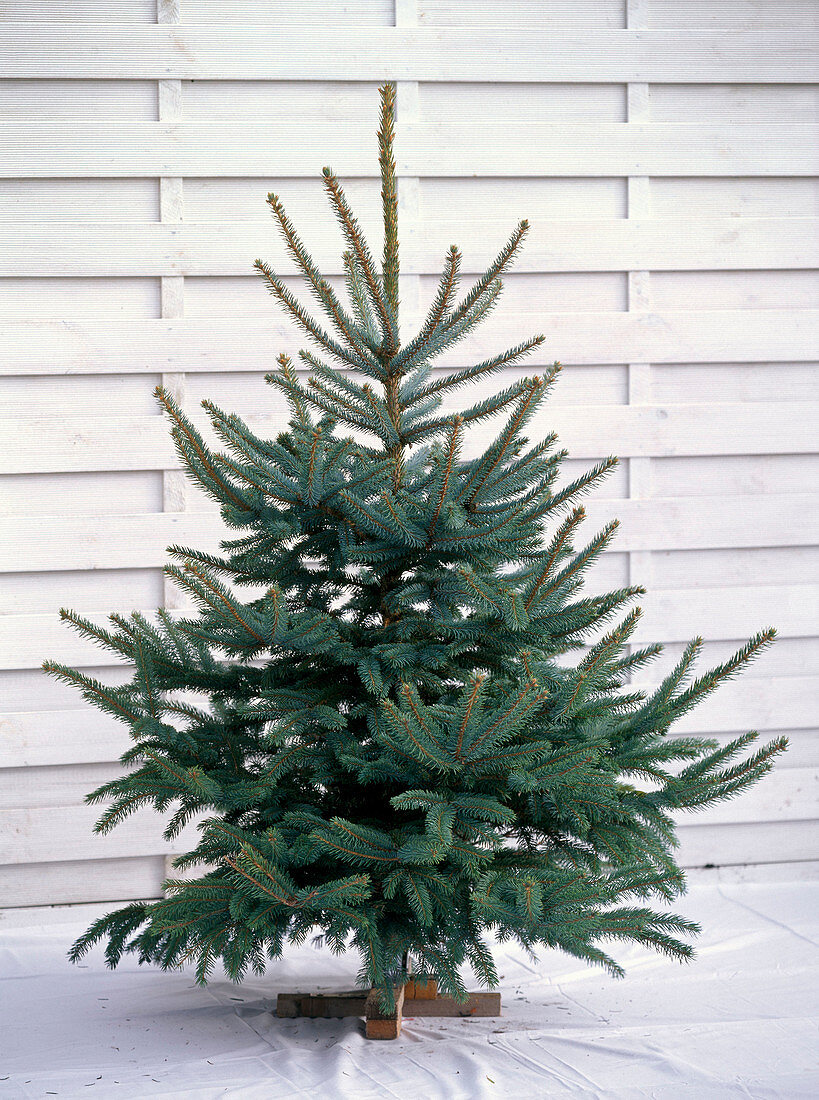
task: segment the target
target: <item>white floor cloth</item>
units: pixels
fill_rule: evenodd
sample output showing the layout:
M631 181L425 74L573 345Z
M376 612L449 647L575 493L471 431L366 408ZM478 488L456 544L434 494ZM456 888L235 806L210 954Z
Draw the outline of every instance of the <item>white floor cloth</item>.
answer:
M819 882L694 885L674 908L704 925L696 961L681 965L643 949L625 948L616 953L629 975L618 981L556 952L546 952L535 965L519 949L497 948L504 1014L496 1019L405 1019L403 1035L394 1042L365 1041L360 1020L278 1020L272 1012L278 990L319 991L354 987L355 955L340 958L309 946L292 951L265 976L236 986L219 973L207 988L196 987L188 971L168 973L137 965L130 956L115 972L106 969L98 948L78 967L65 961L66 948L90 921L66 911L72 922L22 927L20 918L0 919L0 1096L18 1098L53 1096L105 1100L110 1097L239 1098L246 1100L366 1100L385 1097L401 1100L562 1097L621 1098L731 1097L766 1098L819 1097L817 1016L819 913Z

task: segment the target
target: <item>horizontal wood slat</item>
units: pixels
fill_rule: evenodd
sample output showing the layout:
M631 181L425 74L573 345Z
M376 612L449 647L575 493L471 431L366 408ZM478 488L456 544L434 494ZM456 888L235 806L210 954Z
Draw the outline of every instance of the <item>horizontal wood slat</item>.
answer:
M11 519L0 519L0 540L5 536L6 551L0 570L10 572L63 569L132 568L149 568L163 565L170 559L165 549L174 542L210 552L218 551L220 537L227 537L227 529L216 512L165 512L137 515L15 517Z
M758 310L695 310L640 312L499 313L491 322L492 335L480 330L452 361L475 362L540 331L548 337L539 361L548 362L548 355L566 364L813 361L819 344L819 309L762 309ZM279 351L293 354L306 343L290 324L250 315L239 319L203 317L194 319L14 321L4 324L0 344L0 374L37 375L86 373L95 374L253 370L273 369Z
M814 821L787 821L776 824L768 822L746 822L728 825L710 824L703 813L701 821L696 824L683 824L677 829L680 845L675 851L675 859L682 868L727 866L752 863L759 864L791 861L816 860L819 856L816 837L816 827Z
M117 759L131 744L127 727L90 705L77 708L43 711L8 712L0 714L0 768L100 763Z
M96 850L90 858L0 866L0 894L7 906L50 906L83 902L92 899L100 903L85 919L89 921L131 899L160 898L162 880L179 873L167 867L164 854L117 859L98 859ZM781 862L783 850L795 861L817 859L815 829L810 821L787 821L776 824L700 825L684 824L678 829L682 844L676 856L683 868L748 864L747 851L752 849L757 870L749 871L752 881L761 865ZM42 923L44 914L60 913L49 908L41 911L28 910L25 920ZM14 910L5 910L3 920L5 925ZM75 909L55 918L64 922Z
M477 175L504 177L629 176L796 176L819 174L819 129L809 124L731 123L649 124L627 123L502 123L478 119L466 122L403 123L396 145L396 164L399 175L430 177ZM159 122L75 120L70 124L47 122L5 122L0 140L0 178L107 177L315 177L327 163L343 177L373 177L377 170L371 124L316 121L311 124L236 120Z
M682 811L674 814L675 819L682 827L696 822L699 827L705 824L714 825L747 824L810 820L816 817L819 810L819 783L813 769L786 769L781 767L767 775L756 787L737 798L711 805L707 809L693 813Z
M819 404L808 402L776 403L705 405L555 406L536 413L528 435L536 439L556 430L560 443L575 458L595 458L614 451L621 456L666 456L810 453L815 449ZM50 417L0 420L0 473L181 469L164 416L106 417L74 418ZM247 417L247 422L257 434L273 437L287 426L284 409L279 417ZM464 454L475 455L495 437L492 426L476 426L468 435ZM211 435L208 421L197 415L192 419L206 434Z
M96 851L92 858L0 866L0 895L8 906L51 906L75 903L70 910L23 910L26 922L42 924L44 919L67 921L76 910L76 904L93 899L99 904L83 918L88 922L128 900L160 898L162 880L179 873L168 867L163 854L119 859L98 859ZM810 821L786 821L777 824L703 825L684 824L678 829L682 844L676 855L682 867L691 869L705 865L726 867L748 863L747 850L753 850L754 863L748 872L751 882L764 864L781 863L783 850L794 861L817 859L815 828ZM8 909L3 912L3 923L7 925L15 910ZM805 865L793 861L789 867L797 868Z
M164 855L157 855L117 859L62 860L55 862L5 865L0 867L0 894L4 908L0 915L0 923L7 928L12 907L33 906L55 906L87 902L91 899L100 902L112 902L160 897L162 882L167 877ZM60 911L49 908L30 915L29 923L43 924L43 915L52 916ZM83 919L72 909L62 915L62 920Z
M619 551L819 545L819 511L812 493L775 495L687 497L675 499L623 499L586 501L588 531L618 518L621 524L614 546ZM165 549L173 543L215 552L221 537L233 538L216 511L208 512L93 515L19 516L0 518L0 540L5 548L0 572L138 568L159 567L169 559Z
M805 82L815 78L814 59L806 34L798 29L736 30L598 30L568 31L545 26L507 27L499 19L497 27L433 27L309 26L291 27L191 24L157 26L84 24L82 28L58 23L6 23L0 36L6 76L68 78L240 80L304 80L365 80L484 81L489 71L494 81L671 82ZM77 48L77 34L82 33L82 49Z
M0 715L0 768L101 763L116 760L132 744L127 726L88 704L76 708L47 711L13 712ZM673 734L703 735L739 733L751 729L761 730L811 730L817 723L816 701L819 696L819 676L807 676L767 678L746 676L722 684L719 689L673 726ZM798 749L793 745L784 761L789 767L798 766ZM650 684L635 685L647 691Z
M819 601L819 585L762 585L740 587L654 590L643 598L644 614L633 636L634 643L687 641L697 634L710 640L743 638L773 624L782 637L811 637L815 632ZM115 662L112 656L102 657L102 650L64 625L56 613L11 614L0 616L0 669L38 668L46 658L64 663L86 667ZM88 613L92 621L107 625L107 613ZM143 611L153 618L153 610Z
M0 811L0 847L5 862L12 864L84 859L108 859L184 852L194 846L201 837L194 822L187 824L176 839L169 843L161 835L169 817L158 814L150 808L140 808L107 835L93 833L93 826L105 809L105 805L89 806L71 806L31 808Z
M24 808L40 808L69 805L84 804L87 793L136 770L137 764L123 765L119 759L90 763L73 763L65 766L21 767L2 772L0 784L0 810Z
M796 217L774 218L747 218L696 219L553 219L533 224L515 268L517 272L651 270L728 270L813 268L819 243L819 219ZM269 251L277 257L276 270L284 276L298 271L284 251L272 227L253 223L74 225L62 223L56 233L54 223L17 222L9 229L0 260L0 276L92 276L251 275L253 258ZM465 235L463 223L424 221L422 242L402 246L401 269L404 274L438 273L447 243ZM343 275L339 249L328 246L323 228L300 225L304 240L320 242L312 256L326 275ZM463 250L462 271L482 271L487 263L486 251L473 244ZM484 240L506 240L512 220L476 223Z
M766 731L777 731L786 726L789 731L813 730L817 723L816 701L819 696L819 676L771 677L746 676L733 680L724 681L713 694L706 697L691 711L674 723L672 730L674 736L683 735L709 736L716 735L732 735L752 730L761 731L764 739ZM785 759L785 766L798 766L799 750L793 750ZM632 687L650 692L657 684L639 683ZM706 669L708 662L701 662L698 669Z
M183 852L195 846L200 836L195 822L190 822L172 842L165 841L161 834L169 815L157 813L150 808L141 808L105 836L93 833L93 827L105 806L67 806L1 810L0 815L0 850L8 854L7 865L82 859L109 859ZM817 783L812 769L780 769L766 777L753 791L734 801L712 807L699 813L697 827L744 824L799 822L810 820L816 813ZM683 828L679 831L684 834L691 816L679 811L675 816ZM59 829L55 831L55 820L59 820Z

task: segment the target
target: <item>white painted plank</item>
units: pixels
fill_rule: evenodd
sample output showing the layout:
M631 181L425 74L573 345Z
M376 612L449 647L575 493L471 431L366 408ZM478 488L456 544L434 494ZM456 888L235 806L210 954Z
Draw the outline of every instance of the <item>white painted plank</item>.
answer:
M580 122L623 122L627 120L626 89L623 83L560 82L556 83L530 82L526 83L466 82L421 82L418 87L419 108L418 117L442 122L457 121L467 117L491 118L496 122L548 121L567 122L573 120Z
M589 500L584 503L588 516L586 530L596 529L616 518L622 523L614 545L618 551L783 546L819 545L819 507L813 494L793 494L734 497L687 497L683 499L615 500ZM206 512L94 515L16 516L0 520L0 541L5 548L0 572L18 572L144 568L162 566L168 559L165 548L174 543L216 552L220 537L232 537L216 512Z
M24 808L39 809L83 804L88 793L137 769L137 763L124 767L115 757L108 761L11 767L3 771L0 787L0 811ZM794 759L789 745L789 756L781 760L772 780L761 788L758 796L751 796L748 810L741 805L739 815L730 804L717 807L708 812L714 821L735 821L765 819L773 806L804 805L808 797L815 798L819 788L819 771L809 764L804 766ZM719 739L723 745L729 740L728 735ZM767 740L764 730L759 746ZM815 692L818 681L814 678L812 686ZM675 735L684 733L675 726ZM759 728L760 723L754 722L754 728ZM706 730L710 737L715 732ZM751 709L746 704L745 713Z
M819 652L814 635L788 638L780 634L773 645L744 669L740 683L759 678L780 678L787 680L796 677L819 675ZM737 637L733 639L707 638L695 667L705 669L729 659L744 640ZM654 681L660 681L671 672L681 658L687 639L668 644L641 676ZM765 581L744 584L737 581L731 586L735 593L747 591L755 592ZM713 590L720 587L720 581L713 580L693 587ZM777 720L783 730L788 726L786 709ZM74 705L76 700L64 694L63 705ZM652 586L645 599L651 599L655 590ZM812 576L806 583L810 586L814 580ZM674 589L679 593L687 586ZM57 705L61 700L56 700L52 705ZM24 709L18 704L17 709ZM112 668L112 672L120 670Z
M3 515L58 514L76 513L85 515L127 512L152 512L162 507L161 471L133 471L114 473L99 472L95 474L79 473L60 475L48 474L40 475L32 474L17 478L0 479L0 509Z
M805 725L783 732L789 739L789 746L781 767L819 769L819 752L816 745L816 678L793 678L792 686L773 680L760 681L761 689L757 691L755 678L746 677L742 686L749 689L744 694L735 691L731 697L735 702L724 704L720 701L730 685L725 685L693 712L674 726L671 736L700 736L715 739L721 744L752 729L759 731L763 743L772 736L784 734L779 727L784 713L799 726L800 719ZM85 708L54 712L16 712L0 717L0 727L9 739L0 746L0 767L47 768L84 763L116 762L131 745L125 728L89 705ZM764 719L775 705L781 706L769 726ZM56 742L52 730L59 724L61 738ZM761 690L769 690L771 703L761 697Z
M367 126L373 121L376 86L371 80L313 80L305 81L236 79L184 81L184 118L211 121L218 119L302 119L307 127L312 120L343 119L345 123L356 121ZM525 101L532 95L538 96L545 105L571 107L569 118L583 115L597 121L623 121L623 115L616 105L622 102L622 90L619 84L562 84L516 83L497 86L496 102L499 107L520 97ZM471 89L489 87L475 84L424 83L419 86L420 109L411 112L418 118L426 116L423 101L429 89L436 89L446 98L447 91L457 89L468 95ZM407 122L407 110L398 106L398 117ZM577 89L577 99L571 100L571 89Z
M0 811L0 851L8 865L86 859L114 859L185 851L195 846L201 836L194 822L187 824L173 843L161 837L169 816L158 814L150 808L141 808L106 835L95 834L92 827L104 811L105 806L82 806L31 808Z
M749 177L673 178L658 177L651 180L651 203L653 217L687 218L694 220L703 217L761 217L810 216L819 206L819 179L802 177L758 178ZM239 181L225 181L225 186L239 186Z
M482 175L505 177L640 175L662 176L811 175L819 173L817 128L802 124L743 124L509 123L479 120L457 123L404 123L395 147L398 174L412 177ZM373 127L339 121L305 124L279 121L266 123L239 121L120 122L88 121L72 124L6 122L0 149L0 177L259 176L299 177L316 175L323 165L331 164L340 175L372 177L377 169Z
M717 691L705 699L692 711L680 718L673 726L674 735L711 735L719 733L735 733L750 730L810 729L816 725L819 718L819 676L796 676L766 677L742 676L722 683ZM702 659L697 667L703 671L709 667L708 662Z
M186 24L171 26L84 26L82 51L77 49L75 30L60 24L5 23L0 40L8 77L41 77L46 56L52 77L301 80L308 72L313 79L368 80L484 80L488 71L494 81L675 82L809 82L815 74L810 44L799 29L710 31L698 30L586 30L580 33L543 26L513 27L499 21L492 27L427 28L379 28L362 26L282 27Z
M83 859L115 859L184 851L196 845L200 834L192 821L171 844L160 835L168 814L158 814L150 808L140 809L104 837L94 833L93 826L105 807L70 806L35 808L0 811L0 850L9 855L9 865ZM699 824L681 829L683 834L691 828L746 825L757 828L757 823L798 823L809 821L816 811L817 776L811 769L805 775L794 769L781 769L768 776L752 791L723 805L711 807L699 814ZM57 835L54 829L55 814L59 814L60 828ZM678 813L680 824L693 815Z
M656 365L651 372L651 398L658 403L673 403L711 400L723 403L754 401L819 399L819 363L779 363L772 364L678 364ZM582 375L583 371L571 373Z
M810 453L815 449L817 410L813 403L762 403L612 407L601 413L592 406L587 410L555 408L542 413L531 422L538 426L531 434L537 438L553 428L574 457L591 457L593 451L609 450L624 456L668 456L686 454L716 455Z
M632 640L636 643L685 641L699 634L712 640L745 638L773 624L782 637L814 637L819 610L819 585L769 585L651 591L642 601L645 611ZM61 623L56 611L52 614L39 613L0 616L0 668L12 669L38 668L46 658L77 667L95 667L110 660L100 648ZM108 626L107 614L88 612L88 619ZM148 616L155 618L153 609L141 609ZM109 608L126 612L127 608Z
M34 705L37 709L48 710L75 707L83 708L85 704L75 688L43 673L41 668L3 672L0 676L3 701L9 711L26 711ZM95 672L89 672L111 685L124 685L132 680L133 670L123 664L115 666L105 662L111 660L100 653L100 664ZM150 601L142 606L161 607L160 602ZM103 606L104 594L96 603L96 607ZM127 611L135 605L126 603Z
M737 271L654 271L651 276L652 296L652 308L662 313L667 308L675 309L683 301L688 309L743 310L763 311L777 308L812 309L819 300L819 271L813 270L776 271L755 270ZM819 256L819 247L814 251Z
M412 113L418 118L457 121L472 114L501 120L568 121L625 122L625 91L622 83L539 82L495 83L455 83L442 81L418 83L418 104ZM185 118L211 120L219 118L302 118L307 126L315 119L344 117L345 121L359 120L368 124L373 120L374 84L368 81L197 80L184 83ZM407 118L406 103L402 111L399 94L398 116L402 124ZM800 85L781 86L799 89ZM805 121L799 117L789 121Z
M790 269L814 267L819 247L819 218L661 219L601 219L541 221L533 225L515 268L516 272L651 270ZM0 277L52 276L249 275L256 254L279 256L284 250L272 227L241 224L62 225L56 234L53 223L23 223L10 230L0 261ZM402 274L437 273L445 243L466 235L481 242L463 246L463 271L479 271L485 266L485 241L507 239L509 222L482 221L476 226L453 222L425 221L421 248L410 246L401 248ZM343 274L339 249L325 238L324 224L299 225L304 240L318 243L310 247L315 261L326 276ZM273 265L282 276L298 273L293 261L283 257Z
M0 585L0 614L51 611L69 601L75 607L100 606L100 595L106 594L120 605L140 606L161 605L163 601L163 578L159 568L130 568L120 569L103 567L66 574L57 570L26 573L5 574Z
M815 448L816 406L813 402L772 404L633 406L555 406L535 414L528 436L538 439L554 429L573 458L595 458L607 453L618 453L621 457L644 456L811 453ZM182 468L174 449L164 417L109 417L74 418L22 418L0 421L0 442L3 452L0 472L11 473ZM273 437L286 426L286 409L277 417L247 417L247 423L257 434ZM496 435L493 426L471 430L464 454L476 454ZM212 439L208 420L195 413L192 421Z
M117 759L113 761L72 763L64 765L48 765L34 768L26 766L14 767L0 772L0 811L9 809L58 807L83 804L87 794L103 785L133 771L138 765L123 766Z
M15 226L24 219L34 219L64 225L68 220L111 224L122 221L147 223L158 220L158 187L156 181L148 178L132 179L123 178L101 181L97 179L0 179L0 221L9 221ZM4 231L4 236L7 240L12 235Z
M74 906L78 903L97 902L114 902L161 897L161 885L166 876L164 855L157 855L117 859L100 859L96 858L0 866L0 898L4 907L0 913L0 924L6 929L18 916L18 907L72 905L71 909L63 912L62 920L76 919ZM39 926L58 910L46 909L29 915L26 923Z
M103 0L73 0L68 6L57 0L3 0L3 18L10 23L35 26L54 24L57 15L62 23L74 24L70 29L76 29L76 24L91 23L152 23L156 21L157 0Z
M141 866L142 861L98 861L91 865L87 880L78 874L83 864L39 864L3 869L3 882L17 882L15 872L25 873L25 880L36 890L36 872L44 870L43 884L37 892L38 902L25 900L25 893L17 892L24 900L14 907L0 910L0 926L4 929L47 927L65 924L86 926L112 910L112 902L119 904L132 900L160 898L162 871L156 870L154 893L112 894L107 901L84 901L88 893L95 896L100 884L103 890L127 889L128 865ZM771 863L745 861L716 867L688 867L686 873L688 884L725 884L770 882L787 883L816 881L819 877L819 858ZM108 865L118 868L119 877L117 887L104 876ZM72 895L63 897L62 890L71 890L71 874L80 893L75 902ZM145 861L161 868L164 863L163 857L147 857ZM55 903L48 900L51 896L63 899ZM180 872L167 870L178 878ZM144 881L134 873L134 881Z
M6 906L46 906L93 901L113 901L161 897L161 882L167 875L165 855L100 859L96 849L90 857L73 860L24 863L0 867L0 896ZM703 823L696 825L680 821L677 829L681 844L676 855L682 867L689 868L720 865L726 868L746 864L752 855L758 867L780 863L784 858L795 860L817 860L816 829L811 821L757 822L729 825Z
M290 24L327 26L335 24L341 26L393 26L395 5L394 0L280 0L273 6L266 0L235 0L227 6L223 0L185 0L182 19L186 23L202 24L244 25Z
M449 178L422 178L418 183L420 209L425 217L442 218L446 211L458 211L458 241L465 237L464 229L476 222L504 217L513 220L524 213L535 226L540 220L584 217L604 219L625 217L626 180L612 177ZM271 213L263 198L269 189L281 194L290 217L301 233L324 211L323 233L327 231L332 217L321 178L313 176L294 183L270 177L264 181L251 178L190 178L185 181L186 220L193 222L228 222L251 221L266 228L271 225ZM380 188L374 179L345 179L345 192L367 236L380 227ZM779 217L786 215L815 216L816 206L810 202L807 192L819 191L816 182L800 178L778 182L780 193L792 190L791 184L806 192L797 208L785 201L782 211L768 201L759 216ZM411 244L406 232L413 219L399 215L402 246ZM22 188L22 181L0 181L0 202L4 188ZM711 216L726 216L732 214L731 203L723 203L728 208L712 210ZM767 189L775 181L761 180ZM714 182L729 183L715 176Z
M797 456L775 455L753 455L723 456L718 463L706 456L657 459L653 464L653 490L658 497L683 497L690 495L786 494L804 491L819 483L819 455L814 453Z
M819 727L801 730L788 730L766 729L758 722L749 722L739 729L720 733L708 730L697 731L697 736L702 736L724 748L739 736L753 730L759 734L759 739L748 750L755 751L765 746L775 739L786 737L788 744L785 753L777 759L777 768L787 770L800 769L819 777ZM809 701L813 706L813 714L815 720L815 696ZM669 737L683 736L672 731Z
M48 380L47 384L43 384L36 378L8 375L0 378L0 405L7 416L22 415L55 415L60 416L83 415L99 404L105 408L107 414L131 415L138 414L150 415L157 413L157 403L151 387L147 385L148 379L143 375L74 375L64 374ZM159 381L158 371L154 376Z
M492 339L503 316L521 314L530 330L548 302L551 313L620 312L626 309L628 277L627 272L585 272L519 273L512 271L504 281L502 304L492 315L483 333L483 339ZM221 317L254 318L274 321L286 313L271 296L255 271L244 277L217 276L186 279L185 317L191 320ZM440 274L408 275L401 286L405 301L403 320L405 336L418 331L439 283ZM294 277L284 277L285 284L299 297L305 298L307 294L302 280ZM498 243L497 238L483 256L487 266ZM408 280L412 280L415 305L410 307ZM472 339L462 345L466 354L471 354ZM780 274L796 277L810 273L797 271ZM336 282L340 293L344 293L338 278L329 276L330 282ZM473 275L465 273L464 284L473 282ZM788 302L787 308L805 304ZM441 246L442 254L450 246ZM272 255L281 255L278 248ZM372 239L379 241L379 233Z
M717 586L729 575L733 584L761 584L776 576L787 576L790 583L811 583L819 573L819 541L813 540L813 544L800 547L792 545L775 547L753 546L745 548L734 546L713 549L693 548L682 550L655 551L653 561L652 586L679 588L684 587ZM785 529L782 540L790 542L805 520L810 523L817 504L816 498L809 498L807 516L796 516L795 522ZM786 499L788 492L781 492Z
M654 590L641 600L645 611L631 640L637 644L686 641L699 635L711 640L747 638L767 627L774 626L782 637L815 637L819 607L819 585L761 585L726 588L708 588L673 590Z
M160 412L153 390L159 375L127 374L116 375L62 374L49 376L46 383L28 376L0 376L0 407L6 416L83 416L103 408L106 415L151 415ZM184 404L195 411L205 397L240 414L276 408L276 395L264 382L260 370L241 372L187 374ZM625 368L615 364L566 370L549 398L551 404L575 405L587 403L592 393L598 405L623 404L627 396ZM776 399L784 393L789 397L809 398L808 387L799 385L801 378L812 377L816 368L809 364L761 367L757 370L746 364L744 368L753 380L763 376L762 387L782 373L779 391L765 393L765 399ZM691 392L682 391L675 396L662 398L673 403L710 400L713 396L706 387L697 385L695 380L713 370L719 376L720 366L711 364L702 374L696 373ZM735 394L725 386L725 402L753 400L754 386L748 384ZM503 386L524 376L522 368L512 368L501 376ZM154 511L153 507L127 507L126 499L118 510L127 512ZM95 512L98 508L78 508L77 512ZM57 507L54 512L64 512L71 509Z
M796 736L816 726L819 694L819 676L760 677L745 676L727 682L673 726L673 735L727 735L754 729L780 731L786 723L795 740L784 759L785 767L806 767L813 758L806 739L804 746L796 743ZM75 708L50 711L22 711L0 714L0 768L14 768L101 763L117 760L131 745L128 727L90 705L83 705ZM651 686L640 684L636 688Z
M589 312L521 314L498 313L492 324L491 338L479 331L452 361L475 362L519 341L529 333L542 331L547 338L540 363L550 356L566 364L645 362L658 363L815 361L819 327L819 309L644 312ZM0 373L21 375L151 373L161 366L168 372L270 370L279 351L294 355L305 342L289 323L259 317L223 318L211 316L197 319L121 321L110 320L18 321L4 325Z
M159 280L153 277L112 279L105 277L69 277L62 279L32 277L19 279L10 278L3 280L3 293L0 297L0 320L4 329L7 322L25 321L30 322L54 320L58 322L68 317L78 321L88 319L93 323L106 319L153 319L159 316Z
M165 512L124 516L49 516L0 519L0 539L6 534L5 551L0 571L21 572L36 570L149 568L163 565L169 560L166 549L172 542L211 552L218 552L220 537L228 537L227 530L216 512Z
M678 830L680 845L674 857L682 868L742 864L752 861L759 863L776 863L784 861L816 860L819 856L816 825L813 821L758 822L733 825L710 825L703 820L701 825L681 824Z
M780 27L801 28L809 41L814 40L819 30L815 0L727 0L656 0L650 0L650 22L653 27L664 28L729 28L738 31L752 27ZM430 0L436 3L442 0Z
M689 868L686 873L687 880L690 885L701 884L729 884L774 882L781 883L810 882L819 880L819 860L782 860L775 863L765 863L746 861L740 864L718 866Z
M162 513L125 516L47 516L0 519L0 539L4 531L7 538L0 571L21 572L44 570L146 569L165 564L169 559L165 549L173 542L211 552L219 551L219 538L230 537L218 513L166 511Z
M710 826L750 824L761 822L809 821L819 816L819 774L813 769L775 768L751 789L732 799L712 805L699 811L679 812L673 816L679 824L697 823L697 827Z
M47 79L23 80L5 79L0 69L0 100L3 104L4 119L55 121L59 119L65 121L90 118L155 120L157 95L155 81L108 81L73 79L65 80L49 79L46 70L41 75ZM82 33L72 29L73 34Z
M687 123L706 117L714 121L741 118L743 122L766 122L786 118L791 122L801 121L814 122L819 114L819 86L812 84L799 85L795 84L655 84L650 88L650 116L652 121L663 123Z
M66 764L96 763L117 760L131 745L128 727L89 705L77 708L48 711L23 711L0 714L0 768L23 767L37 767Z
M357 25L383 24L392 26L396 20L396 0L281 0L272 8L268 0L235 0L228 6L221 0L185 0L185 21L193 23L242 23L261 24L289 22L330 24L339 23L349 24L353 15ZM607 27L618 28L623 26L623 0L550 0L548 10L544 12L542 0L516 0L505 13L505 23L512 26L543 25L545 20L552 27ZM498 25L498 4L485 0L411 0L410 7L417 6L418 18L422 23L463 26ZM448 9L453 17L447 19Z

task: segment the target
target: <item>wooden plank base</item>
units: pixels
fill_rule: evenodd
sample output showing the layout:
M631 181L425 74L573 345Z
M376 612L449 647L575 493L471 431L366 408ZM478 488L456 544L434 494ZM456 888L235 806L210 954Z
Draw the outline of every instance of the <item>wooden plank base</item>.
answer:
M433 1000L438 997L438 989L437 980L433 978L411 978L404 987L405 1000Z
M388 1014L383 1013L379 1006L378 991L374 989L368 994L365 1006L365 1035L366 1039L385 1040L397 1039L401 1032L402 1018L402 1011L405 998L405 986L395 991L395 1010Z
M475 992L469 994L467 1002L462 1003L448 997L437 997L433 999L416 999L404 1002L404 1016L427 1017L489 1017L501 1015L501 993L485 992Z
M394 1039L399 1036L403 1017L488 1017L501 1015L501 994L491 992L472 992L465 1003L460 1003L451 998L438 996L435 980L413 979L396 992L396 1012L385 1016L379 1009L376 991L372 990L368 993L359 990L325 994L283 993L278 994L276 1014L280 1018L340 1018L350 1016L365 1016L365 1037L373 1039Z

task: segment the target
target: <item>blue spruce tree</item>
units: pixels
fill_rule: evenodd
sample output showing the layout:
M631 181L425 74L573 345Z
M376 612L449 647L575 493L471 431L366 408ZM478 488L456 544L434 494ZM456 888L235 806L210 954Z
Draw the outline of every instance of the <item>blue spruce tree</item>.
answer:
M411 960L451 997L466 997L460 969L467 960L487 986L497 982L489 936L556 948L621 973L604 941L631 940L685 960L695 923L644 902L682 893L672 813L725 800L758 781L787 744L780 738L737 761L756 733L726 743L667 735L671 725L772 641L774 630L762 631L727 662L692 680L697 638L652 695L627 690L631 675L661 649L629 647L640 609L624 610L643 590L631 586L599 596L581 596L582 577L612 539L616 524L578 544L584 512L578 501L616 462L610 458L559 490L554 486L564 455L553 436L531 443L523 434L549 391L560 365L496 390L456 415L441 411L442 397L477 379L485 382L541 345L540 335L465 369L433 372L434 358L466 337L493 308L528 225L522 221L477 283L459 298L460 252L452 246L426 319L411 340L400 337L396 175L393 154L394 87L381 88L380 162L385 241L380 272L334 173L324 169L324 185L347 243L345 302L319 272L274 193L267 198L288 250L327 319L319 324L266 263L255 263L269 290L308 336L315 350L299 352L307 378L283 354L267 379L290 404L290 426L275 439L258 438L238 416L202 402L225 450L213 450L165 390L157 389L186 472L219 504L225 523L241 532L216 555L174 545L166 572L196 601L197 618L114 616L107 630L66 609L62 618L136 668L130 684L113 688L53 661L43 666L128 726L134 744L120 758L135 769L89 794L86 801L110 803L95 827L104 834L145 803L168 812L167 840L198 815L202 839L174 865L202 870L199 877L168 880L165 900L129 904L96 921L70 950L74 961L103 938L111 967L127 952L167 969L195 959L197 980L206 982L217 958L236 982L318 929L332 950L358 949L361 984L379 989L387 1010ZM503 411L506 421L483 452L466 459L461 452L469 427ZM208 696L207 708L173 700L181 688ZM242 600L242 586L264 586L260 598ZM564 655L584 648L573 664Z

